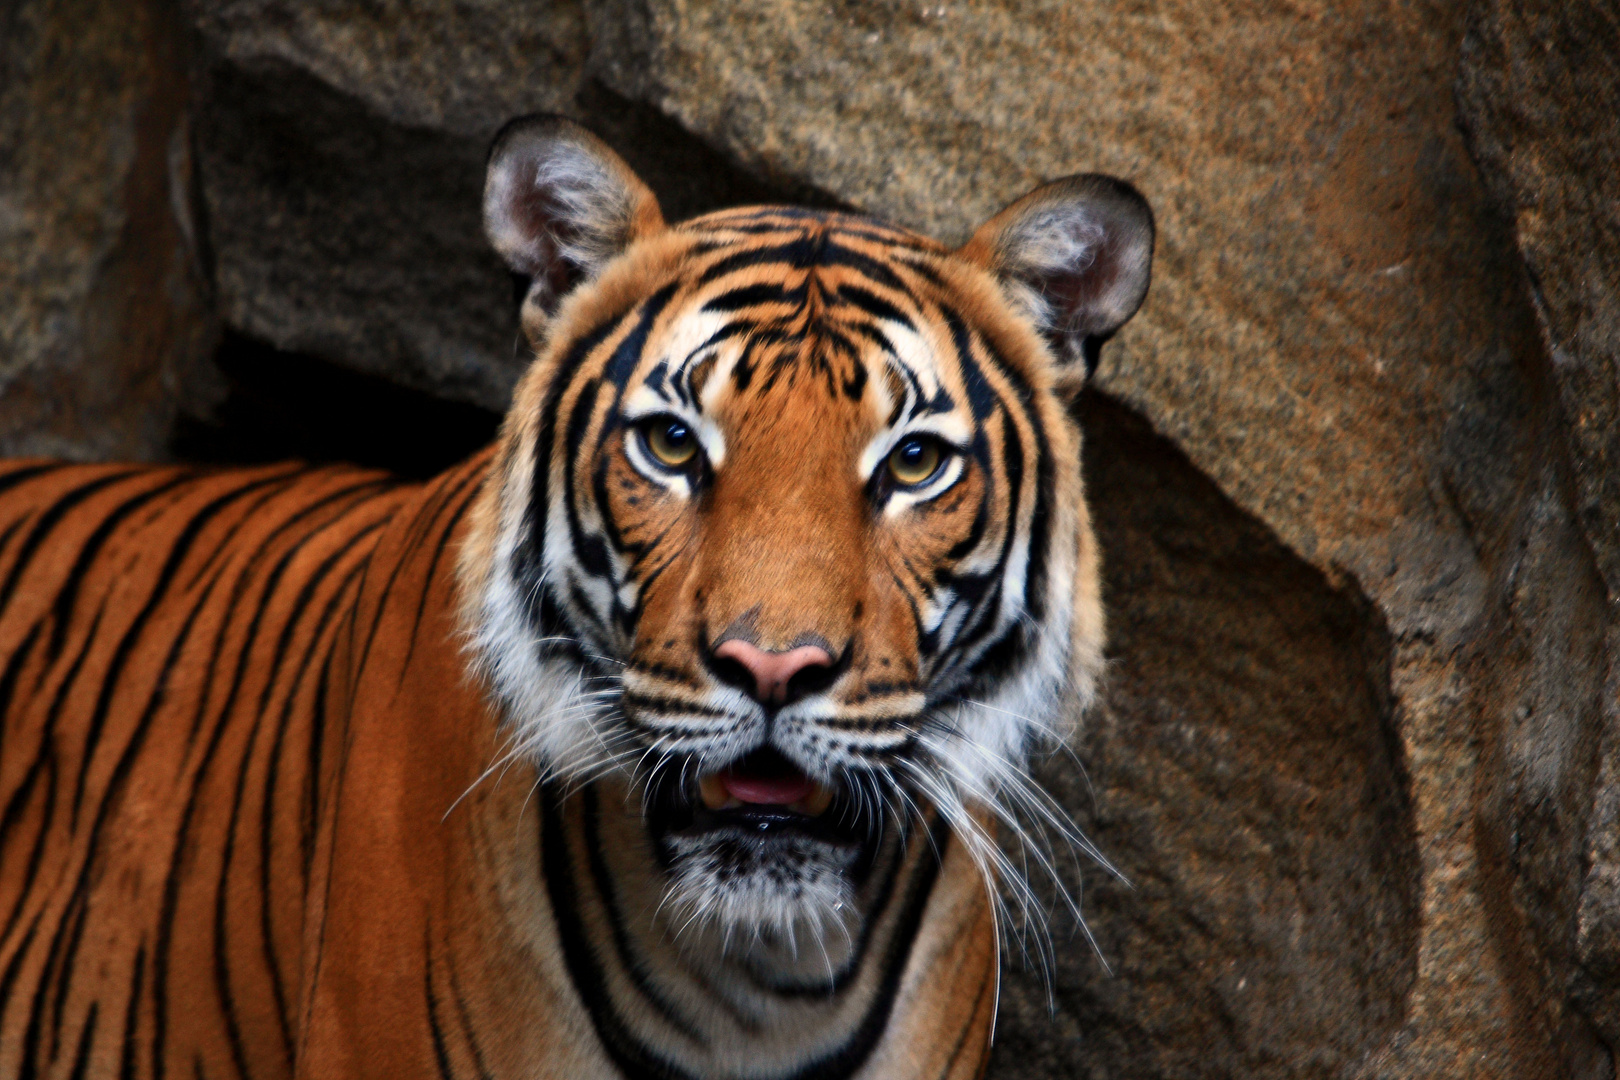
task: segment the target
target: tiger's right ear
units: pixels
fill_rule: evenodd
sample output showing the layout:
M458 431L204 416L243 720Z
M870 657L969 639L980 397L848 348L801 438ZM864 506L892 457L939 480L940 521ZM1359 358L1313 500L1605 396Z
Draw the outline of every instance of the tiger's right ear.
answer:
M497 135L490 152L483 203L486 235L511 269L531 280L520 317L530 344L540 346L547 324L563 298L578 286L595 278L604 266L637 239L663 229L664 221L654 195L619 156L582 126L559 116L535 115L512 120Z

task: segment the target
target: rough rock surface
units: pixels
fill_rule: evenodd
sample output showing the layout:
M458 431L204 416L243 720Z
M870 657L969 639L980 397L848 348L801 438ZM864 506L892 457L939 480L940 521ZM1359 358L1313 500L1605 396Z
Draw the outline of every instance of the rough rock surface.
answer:
M1598 0L1518 3L1488 0L1473 8L1457 83L1461 117L1491 193L1513 224L1568 427L1580 522L1604 577L1612 606L1620 597L1620 7ZM1613 682L1606 700L1602 792L1589 835L1579 914L1579 966L1574 989L1612 1047L1620 1042L1620 708ZM1608 653L1611 672L1620 656L1620 639L1611 614Z
M182 25L164 0L25 0L0 6L0 452L11 455L39 454L83 459L160 457L177 409L204 392L199 366L213 346L214 329L196 246Z
M1196 576L1136 545L1153 530L1124 528L1108 556L1126 582L1139 565L1170 575L1167 595L1121 593L1118 698L1087 734L1081 759L1097 763L1097 841L1154 886L1118 896L1098 883L1091 911L1116 977L1067 954L1057 990L1057 1023L1078 1037L1054 1043L1040 1007L1008 1008L994 1075L1611 1076L1613 1063L1575 991L1586 844L1601 797L1604 586L1573 514L1561 408L1512 240L1457 132L1452 88L1465 22L1461 4L1014 3L873 4L748 0L726 5L590 0L594 71L622 94L652 103L764 174L795 177L904 224L953 238L1038 181L1073 171L1104 171L1131 178L1156 206L1161 236L1149 306L1104 354L1099 387L1142 416L1319 581L1296 596L1336 594L1388 639L1381 719L1395 734L1406 802L1367 797L1384 814L1403 804L1410 849L1395 830L1375 872L1351 836L1327 835L1302 859L1292 830L1265 823L1302 759L1373 745L1350 705L1290 706L1290 664L1263 661L1269 633L1308 652L1303 626L1333 610L1257 621L1214 595L1193 606L1178 592ZM1403 874L1416 884L1411 919L1389 915L1392 939L1377 956L1319 948L1337 934L1321 890L1376 897L1396 914ZM1246 599L1273 595L1260 577L1211 531L1176 554L1208 576L1238 575ZM1197 768L1179 769L1165 746L1179 737L1208 740ZM1244 696L1243 665L1277 681L1272 698ZM1306 775L1331 805L1356 778ZM1253 648L1227 660L1235 619ZM1225 798L1210 809L1196 788L1219 782ZM1039 999L1035 981L1008 999Z
M482 236L480 213L484 155L494 131L513 114L564 109L579 88L587 46L582 15L573 5L403 0L360 6L338 0L307 4L275 0L197 0L191 8L199 39L199 158L222 318L230 328L286 351L308 354L491 408L501 407L522 364L512 326L512 284Z

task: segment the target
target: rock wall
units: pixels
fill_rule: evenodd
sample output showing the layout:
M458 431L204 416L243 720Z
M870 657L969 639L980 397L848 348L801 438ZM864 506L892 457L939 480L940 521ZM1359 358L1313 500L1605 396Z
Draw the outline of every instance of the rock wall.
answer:
M230 363L338 365L451 401L499 410L520 367L511 284L478 235L477 200L487 139L511 113L562 110L594 126L648 178L673 217L732 203L784 199L853 206L951 240L1040 179L1087 169L1129 177L1153 202L1161 231L1154 286L1144 312L1109 346L1083 407L1088 477L1105 548L1115 661L1106 701L1046 778L1130 884L1085 865L1073 879L1097 945L1061 924L1051 980L1015 967L1003 994L993 1077L1613 1077L1620 1038L1620 625L1620 391L1616 391L1620 264L1620 16L1612 0L1255 2L727 0L607 0L520 4L495 0L196 0L181 13L152 6L127 37L65 36L93 0L23 0L0 36L1 239L1 334L0 436L80 454L156 454L216 319L241 343ZM110 423L77 402L92 364L103 388L165 371L166 396L115 396L145 440L97 440ZM170 330L93 338L108 305ZM74 96L61 89L62 55L112 74ZM157 270L95 284L123 249ZM48 127L32 102L72 100Z
M203 399L210 388L204 364L215 343L216 327L200 252L181 17L168 0L30 0L0 6L0 453L80 458L147 457L162 454L170 426L182 406Z
M1620 630L1611 612L1620 595L1620 8L1591 0L1515 3L1487 0L1472 9L1457 86L1461 120L1492 197L1514 228L1547 355L1549 375L1566 420L1572 495L1583 537L1604 580L1610 600L1606 650L1611 675L1603 696L1602 750L1596 798L1580 858L1584 873L1575 910L1561 909L1566 939L1573 928L1572 954L1561 972L1574 998L1596 1024L1610 1048L1620 1044L1620 726L1617 722L1616 658L1620 656Z

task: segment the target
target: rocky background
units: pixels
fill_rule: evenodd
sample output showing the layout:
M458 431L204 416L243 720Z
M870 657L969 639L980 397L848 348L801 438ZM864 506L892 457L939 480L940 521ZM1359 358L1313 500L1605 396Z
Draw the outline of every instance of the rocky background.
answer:
M762 199L853 206L951 241L1037 181L1076 171L1110 171L1139 185L1160 217L1155 283L1143 313L1107 349L1084 411L1089 482L1107 555L1114 663L1106 702L1046 777L1130 883L1081 866L1076 880L1098 949L1060 920L1052 978L1017 969L1004 989L993 1078L1368 1077L1613 1078L1620 1038L1620 31L1618 0L934 0L9 0L0 6L0 450L81 458L355 458L425 475L485 441L521 367L513 284L480 236L478 212L484 148L504 119L533 110L564 111L596 129L651 182L671 217Z

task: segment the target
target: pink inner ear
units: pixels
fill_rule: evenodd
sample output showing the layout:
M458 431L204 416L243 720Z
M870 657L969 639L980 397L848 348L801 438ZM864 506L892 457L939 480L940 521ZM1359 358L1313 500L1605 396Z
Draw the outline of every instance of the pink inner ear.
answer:
M1120 268L1118 253L1106 236L1084 266L1055 274L1034 283L1053 308L1055 329L1068 334L1090 334L1106 328L1090 324L1097 321L1097 308L1105 296L1116 286Z
M556 299L570 291L583 277L582 269L559 255L574 230L568 223L561 207L541 188L535 184L536 166L535 162L525 162L521 173L522 179L507 206L508 220L526 241L521 265L514 263L514 269L529 276L543 305L551 308Z

